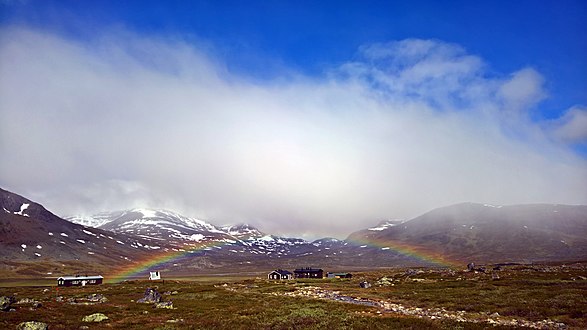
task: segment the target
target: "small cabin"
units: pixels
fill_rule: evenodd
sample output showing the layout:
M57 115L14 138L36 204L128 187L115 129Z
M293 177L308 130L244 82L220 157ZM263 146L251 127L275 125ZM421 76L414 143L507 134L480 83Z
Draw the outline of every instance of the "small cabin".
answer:
M304 268L294 269L294 277L297 278L313 278L315 279L320 278L320 279L324 277L324 271L321 269L319 269L308 267Z
M64 286L66 287L73 286L98 285L103 283L103 278L100 274L96 276L64 276L57 279L57 286Z
M293 279L293 274L286 270L278 269L273 271L268 274L268 279L273 280L286 280Z
M150 272L149 279L150 280L159 280L161 279L161 275L159 271L152 271L154 272Z
M336 273L328 272L327 274L327 278L340 278L338 279L347 278L352 278L352 274L350 273L344 272L340 273Z

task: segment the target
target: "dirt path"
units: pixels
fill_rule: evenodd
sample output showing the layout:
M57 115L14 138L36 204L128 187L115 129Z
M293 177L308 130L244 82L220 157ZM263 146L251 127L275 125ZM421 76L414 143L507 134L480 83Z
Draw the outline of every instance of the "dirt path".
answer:
M336 291L325 290L318 287L306 287L300 288L293 292L281 293L272 293L273 295L298 296L336 301L375 307L380 309L379 313L392 313L436 320L451 320L459 322L486 323L490 325L499 325L540 329L567 329L568 325L547 319L540 321L531 321L523 319L506 317L501 316L497 313L476 313L461 311L450 311L443 308L428 308L412 307L387 301L353 297L340 294L340 292Z

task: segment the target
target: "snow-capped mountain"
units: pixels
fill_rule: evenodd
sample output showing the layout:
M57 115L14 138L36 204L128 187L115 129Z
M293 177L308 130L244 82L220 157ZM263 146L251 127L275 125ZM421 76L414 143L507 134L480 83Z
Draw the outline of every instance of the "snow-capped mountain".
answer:
M242 253L257 255L271 255L280 256L303 252L312 247L309 242L298 238L288 238L264 234L256 228L246 224L233 225L218 227L205 221L188 217L169 211L143 208L112 212L103 212L91 217L71 217L67 219L74 222L81 221L87 224L99 225L98 228L118 233L122 233L146 238L164 240L175 245L176 247L191 246L195 243L213 246L216 251L224 249Z
M267 235L261 232L256 228L247 224L240 224L236 225L229 225L221 227L223 231L232 236L237 238L246 240L252 238L259 238Z
M45 264L45 272L50 271L86 271L94 269L104 269L108 267L126 265L149 256L152 252L165 249L166 245L156 241L123 234L116 233L72 223L56 216L41 205L14 193L0 189L0 252L0 263L9 262L22 263L20 273L34 275L39 275L39 264Z
M86 216L82 215L78 216L65 217L64 219L74 223L89 227L97 228L109 222L113 221L116 217L111 214L114 212L104 212L106 213L101 213L90 216Z
M187 217L171 211L140 208L121 211L109 212L103 212L94 216L86 217L69 217L68 220L78 223L83 223L87 225L93 225L101 229L143 237L155 238L175 242L196 242L208 239L222 239L228 236L224 231L213 225L202 220Z

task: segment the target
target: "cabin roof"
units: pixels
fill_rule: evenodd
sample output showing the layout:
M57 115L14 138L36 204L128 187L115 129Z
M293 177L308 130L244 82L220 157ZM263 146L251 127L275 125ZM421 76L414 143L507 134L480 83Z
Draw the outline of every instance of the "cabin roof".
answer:
M294 272L323 272L323 270L322 269L314 268L306 267L308 268L303 268L295 269Z
M269 274L273 273L277 273L281 275L288 275L292 274L292 273L286 270L278 269L273 271Z
M95 275L93 276L63 276L58 278L57 280L63 280L67 281L72 280L92 280L103 279L103 276L99 275Z

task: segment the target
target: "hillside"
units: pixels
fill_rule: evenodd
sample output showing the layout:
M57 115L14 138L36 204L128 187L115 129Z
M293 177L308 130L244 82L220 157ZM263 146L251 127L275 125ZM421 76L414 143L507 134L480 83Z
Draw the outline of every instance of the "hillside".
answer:
M485 204L463 203L434 210L401 224L376 231L364 230L351 234L348 240L357 241L365 240L409 245L427 251L433 251L451 260L485 262L525 262L548 261L579 260L587 258L587 206L557 205L545 204L502 206L494 206Z

